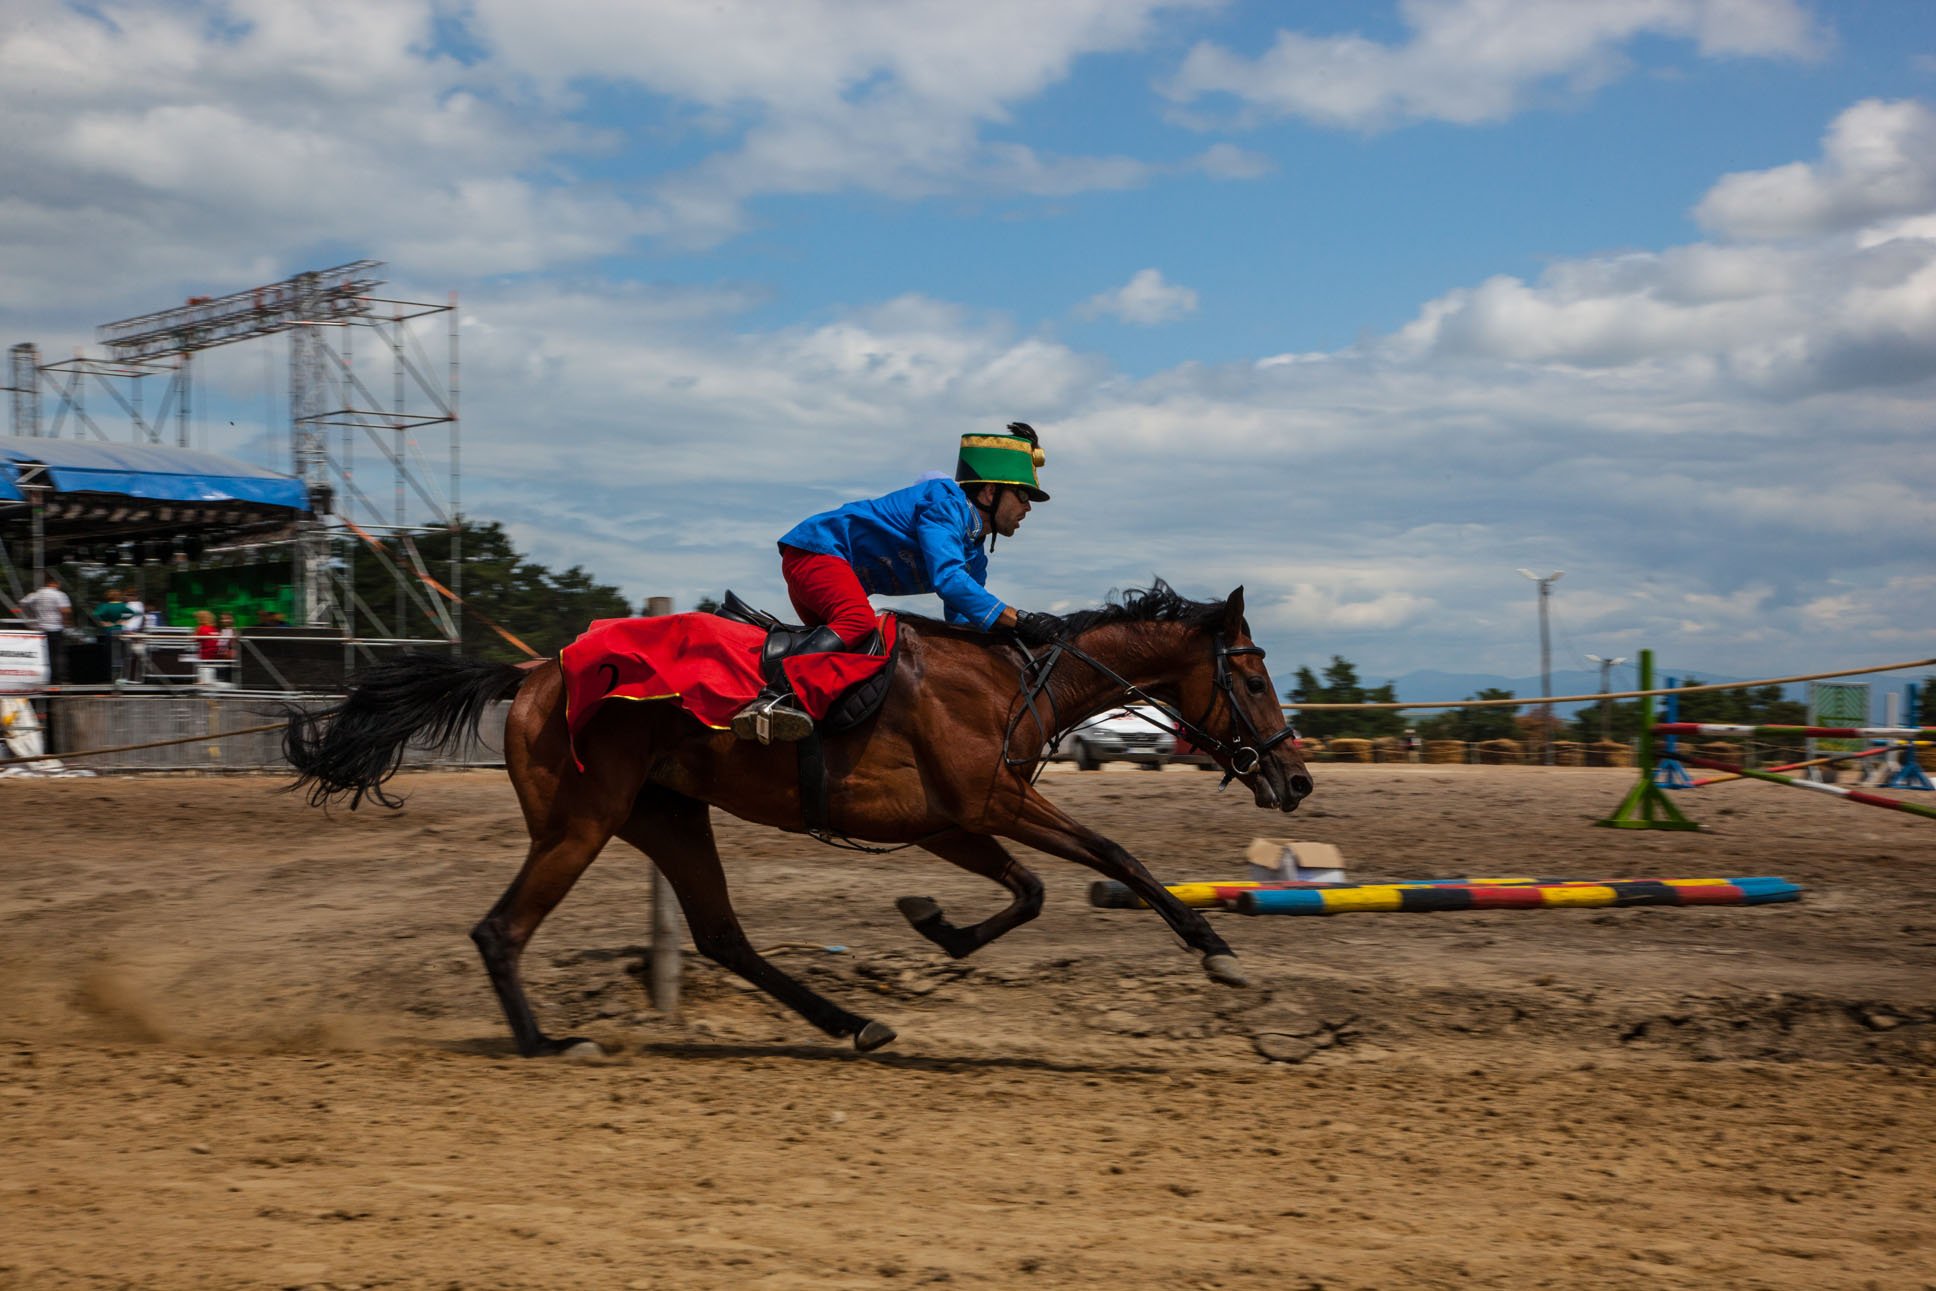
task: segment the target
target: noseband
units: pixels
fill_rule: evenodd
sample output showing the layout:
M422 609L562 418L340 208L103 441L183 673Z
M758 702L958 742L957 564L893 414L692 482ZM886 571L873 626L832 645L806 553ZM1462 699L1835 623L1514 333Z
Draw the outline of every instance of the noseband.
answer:
M1154 697L1072 643L1064 641L1052 644L1042 656L1031 656L1024 669L1021 688L1024 709L1017 709L1004 735L1004 762L1013 768L1037 761L1040 756L1017 758L1008 751L1024 710L1034 717L1048 744L1061 734L1052 695L1049 699L1051 719L1045 723L1035 701L1046 693L1052 673L1064 655L1078 660L1119 686L1125 698L1158 711L1173 724L1170 728L1132 708L1130 712L1158 729L1172 729L1185 735L1194 746L1228 762L1220 790L1235 777L1253 775L1261 769L1264 756L1285 740L1297 738L1290 724L1266 737L1260 733L1237 698L1228 660L1237 655L1264 655L1263 649L1255 645L1230 647L1220 632L1214 639L1214 693L1202 717L1193 723L1171 705ZM1203 725L1210 717L1220 697L1229 704L1243 739L1227 740L1208 732Z

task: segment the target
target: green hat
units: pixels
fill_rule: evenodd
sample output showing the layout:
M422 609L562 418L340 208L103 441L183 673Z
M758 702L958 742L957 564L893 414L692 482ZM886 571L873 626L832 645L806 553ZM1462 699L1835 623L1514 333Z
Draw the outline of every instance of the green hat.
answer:
M1028 423L1009 423L1005 433L995 434L973 433L962 435L955 479L964 486L989 483L1021 486L1032 502L1048 501L1050 496L1039 487L1037 468L1045 464L1045 454L1040 447L1037 433Z

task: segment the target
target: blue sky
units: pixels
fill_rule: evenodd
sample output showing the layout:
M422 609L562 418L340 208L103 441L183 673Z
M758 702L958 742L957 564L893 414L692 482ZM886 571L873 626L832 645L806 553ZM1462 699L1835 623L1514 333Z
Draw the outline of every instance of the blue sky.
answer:
M773 539L806 513L949 466L955 435L1021 418L1043 430L1052 501L995 554L990 587L1025 608L1075 608L1159 574L1200 596L1241 584L1280 673L1343 653L1374 678L1425 668L1525 676L1537 666L1532 590L1514 568L1567 569L1554 598L1569 652L1629 655L1648 645L1683 673L1766 675L1936 655L1936 461L1929 444L1936 357L1936 11L1924 4L1786 0L1430 0L1353 6L1150 0L896 4L823 0L183 2L0 0L0 326L54 355L90 341L93 324L363 256L384 260L399 293L463 298L467 510L506 522L539 558L684 603L726 587L778 604ZM257 459L271 451L279 357L235 349L206 355L206 446Z

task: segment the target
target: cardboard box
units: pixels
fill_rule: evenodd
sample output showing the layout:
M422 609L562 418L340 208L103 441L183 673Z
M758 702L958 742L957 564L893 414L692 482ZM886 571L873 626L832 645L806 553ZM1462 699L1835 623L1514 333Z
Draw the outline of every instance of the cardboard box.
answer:
M1326 843L1260 837L1254 839L1247 852L1250 879L1261 882L1288 881L1331 883L1345 883L1345 865L1340 847Z

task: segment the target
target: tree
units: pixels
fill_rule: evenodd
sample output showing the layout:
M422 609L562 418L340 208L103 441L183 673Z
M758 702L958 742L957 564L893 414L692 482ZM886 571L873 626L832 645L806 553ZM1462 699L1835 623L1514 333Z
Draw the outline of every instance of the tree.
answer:
M471 613L464 624L464 652L473 657L509 661L521 660L527 656L484 623L493 621L544 655L554 655L596 619L629 617L631 607L617 587L600 583L580 565L556 572L520 554L497 521L460 520L462 595ZM363 606L357 610L357 632L429 636L433 630L416 597L406 596L405 615L397 620L395 580L366 547L354 564L354 586ZM419 536L414 540L432 578L445 579L452 542L449 530ZM396 540L382 543L391 558L415 584L414 568ZM439 601L443 598L430 587L417 583L417 590L424 599Z
M1516 716L1519 706L1498 705L1493 707L1450 710L1420 722L1417 728L1421 738L1473 742L1494 739L1512 739L1520 737ZM1486 688L1466 698L1474 700L1503 700L1515 698L1513 691L1496 688Z
M1396 702L1392 683L1370 688L1361 685L1354 664L1335 654L1323 674L1322 684L1308 667L1299 667L1295 675L1296 685L1285 697L1293 703L1328 703L1351 704ZM1401 712L1389 710L1367 710L1357 712L1321 711L1297 715L1294 723L1302 736L1325 739L1343 736L1366 738L1400 734L1407 723Z

